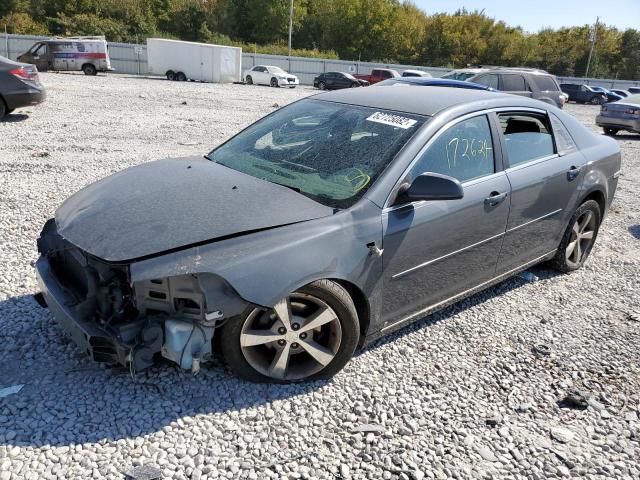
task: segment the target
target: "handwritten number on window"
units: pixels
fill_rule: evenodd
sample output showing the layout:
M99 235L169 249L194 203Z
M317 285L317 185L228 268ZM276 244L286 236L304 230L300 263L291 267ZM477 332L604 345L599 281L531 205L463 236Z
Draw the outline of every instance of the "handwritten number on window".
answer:
M463 138L453 137L448 143L446 149L446 155L449 169L456 168L459 157L460 159L466 158L468 161L481 160L486 160L489 156L492 147L487 139ZM458 157L459 151L459 147L462 142L462 154Z

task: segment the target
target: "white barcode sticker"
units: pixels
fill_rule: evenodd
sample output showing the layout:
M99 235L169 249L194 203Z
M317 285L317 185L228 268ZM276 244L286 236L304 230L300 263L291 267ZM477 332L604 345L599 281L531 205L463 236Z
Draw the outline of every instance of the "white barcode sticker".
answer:
M376 112L369 117L365 120L392 126L400 128L407 129L411 127L417 123L416 120L405 117L398 115L388 113L380 112Z

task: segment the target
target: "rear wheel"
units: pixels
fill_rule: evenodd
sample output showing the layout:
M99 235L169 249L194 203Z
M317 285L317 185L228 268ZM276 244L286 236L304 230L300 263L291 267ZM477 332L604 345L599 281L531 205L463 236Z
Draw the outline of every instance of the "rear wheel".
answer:
M611 136L615 136L619 131L619 129L615 128L607 127L603 127L603 132L604 130L605 135Z
M601 213L599 204L593 200L588 200L579 206L569 223L555 256L550 263L552 267L562 272L568 272L576 270L582 266L588 257L596 239L601 220Z
M186 81L187 79L186 75L182 72L177 72L175 76L175 80L180 81Z
M349 294L337 283L327 280L320 280L303 287L284 298L269 310L252 308L240 318L224 325L221 334L221 349L226 362L235 373L250 381L284 383L331 377L344 367L353 354L359 338L359 327L357 313Z
M92 64L84 64L82 67L82 71L83 71L85 75L94 76L97 74L97 70L95 66Z
M8 113L10 113L8 109L7 109L3 99L0 96L0 119L4 118Z
M271 77L270 86L273 87L278 87L279 85L277 80L274 76L272 79Z
M166 72L166 78L171 81L174 81L175 79L175 72L172 70L170 70Z
M252 85L253 84L253 80L251 76L249 75L248 74L246 78L246 82L248 85Z

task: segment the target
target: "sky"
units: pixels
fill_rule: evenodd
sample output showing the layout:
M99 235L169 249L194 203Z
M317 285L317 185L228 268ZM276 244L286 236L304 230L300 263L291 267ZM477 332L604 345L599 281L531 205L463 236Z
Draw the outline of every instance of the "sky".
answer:
M458 9L464 7L468 10L484 10L487 15L497 20L502 20L510 26L521 26L526 32L536 32L545 27L551 27L555 28L588 24L593 24L599 15L601 22L620 29L633 28L640 29L640 0L615 0L611 1L577 0L412 0L418 7L430 14L441 12L453 13Z

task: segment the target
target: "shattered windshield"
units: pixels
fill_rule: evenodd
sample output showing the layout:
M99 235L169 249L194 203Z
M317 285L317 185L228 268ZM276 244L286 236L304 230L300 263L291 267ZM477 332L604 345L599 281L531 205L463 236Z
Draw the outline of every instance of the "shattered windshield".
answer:
M259 121L213 151L207 156L210 160L246 174L288 187L323 204L336 208L346 208L352 205L359 199L424 122L425 118L421 116L363 107L310 99L305 99L281 109Z

